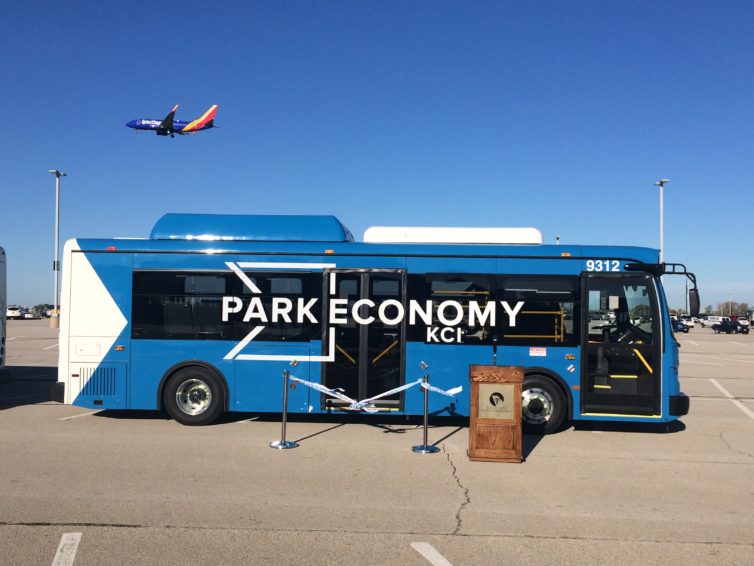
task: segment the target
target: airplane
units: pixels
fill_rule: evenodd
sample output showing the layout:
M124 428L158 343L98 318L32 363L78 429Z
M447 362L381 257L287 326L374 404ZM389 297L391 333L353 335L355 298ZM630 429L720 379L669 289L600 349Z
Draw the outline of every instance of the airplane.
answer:
M217 111L218 105L214 104L200 118L190 122L173 120L179 105L175 105L171 111L163 120L151 119L138 119L127 122L126 126L136 130L142 130L155 131L157 135L162 136L170 135L172 138L176 134L182 135L212 128L214 127L214 118Z

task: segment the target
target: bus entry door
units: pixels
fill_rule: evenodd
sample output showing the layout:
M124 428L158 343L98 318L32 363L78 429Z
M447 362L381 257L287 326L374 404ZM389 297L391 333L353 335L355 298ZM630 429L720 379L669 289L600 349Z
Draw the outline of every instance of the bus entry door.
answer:
M403 271L387 270L332 270L329 278L335 278L334 294L328 294L329 299L337 298L348 302L338 304L339 315L334 317L330 312L332 305L328 300L328 319L335 330L335 361L323 364L324 384L330 388L340 388L349 397L360 400L380 394L403 384L404 344L404 323L396 303L405 306L405 275ZM399 409L402 398L397 394L378 400L377 407ZM338 400L323 396L323 407L336 407L345 403ZM393 303L380 308L387 300Z
M620 274L610 275L597 275L587 274L585 278L583 303L584 307L584 354L582 358L581 414L610 414L648 416L660 415L660 346L658 304L652 277Z

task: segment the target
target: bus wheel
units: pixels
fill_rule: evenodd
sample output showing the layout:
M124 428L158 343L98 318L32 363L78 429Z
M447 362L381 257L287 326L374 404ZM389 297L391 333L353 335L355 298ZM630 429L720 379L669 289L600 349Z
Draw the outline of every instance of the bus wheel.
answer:
M224 403L222 386L216 376L208 370L198 367L190 367L178 371L168 381L164 390L164 405L171 418L185 425L204 425L209 424L216 420L223 411Z
M566 399L558 385L546 377L535 375L525 379L522 395L522 417L524 431L530 434L549 434L557 431L563 424L566 414Z

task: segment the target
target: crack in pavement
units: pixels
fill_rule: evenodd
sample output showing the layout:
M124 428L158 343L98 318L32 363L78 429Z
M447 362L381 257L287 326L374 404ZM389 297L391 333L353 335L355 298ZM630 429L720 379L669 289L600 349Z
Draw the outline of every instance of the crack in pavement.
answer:
M462 484L457 473L457 469L452 460L449 452L445 449L445 445L443 443L442 449L446 456L452 470L452 475L458 486L464 492L464 500L458 509L455 516L456 524L455 530L450 534L455 535L459 535L462 527L462 521L461 514L465 507L470 504L471 500L470 499L469 489Z
M0 521L0 527L6 526L13 527L82 527L105 528L144 529L161 529L181 531L232 531L290 533L320 533L343 534L376 535L435 536L457 536L467 538L494 538L548 540L564 540L598 542L623 542L723 546L729 546L754 548L754 542L702 540L679 540L640 538L629 538L565 535L547 535L504 533L471 533L467 534L440 532L416 531L365 530L351 529L347 530L329 529L316 529L308 528L304 529L257 527L221 526L148 525L88 522L22 522Z

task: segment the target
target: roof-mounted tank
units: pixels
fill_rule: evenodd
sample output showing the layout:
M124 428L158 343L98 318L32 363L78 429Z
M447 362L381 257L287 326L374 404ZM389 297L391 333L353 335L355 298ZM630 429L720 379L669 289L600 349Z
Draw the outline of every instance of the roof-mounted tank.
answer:
M353 242L353 235L336 217L328 215L237 215L168 213L161 217L154 226L149 239L162 240L240 241L288 241L311 242Z

